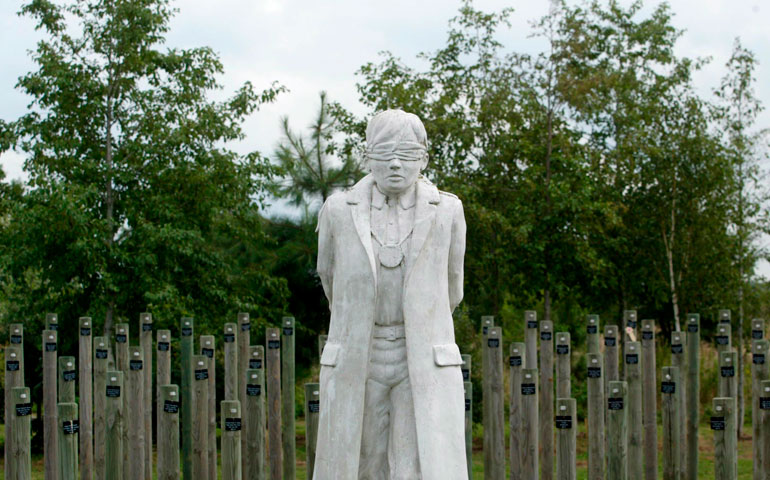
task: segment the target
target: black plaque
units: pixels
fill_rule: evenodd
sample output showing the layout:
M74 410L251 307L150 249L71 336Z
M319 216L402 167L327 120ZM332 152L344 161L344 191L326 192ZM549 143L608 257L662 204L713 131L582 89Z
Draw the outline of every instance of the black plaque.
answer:
M759 405L761 410L770 410L770 397L760 397L759 401Z
M81 328L80 331L80 335L83 336L90 336L91 334L91 329L89 328Z
M308 411L312 413L319 413L320 411L320 404L319 400L312 400L308 401Z
M229 432L241 431L242 425L241 418L225 418L225 430Z
M597 334L598 332L598 327L595 325L588 325L587 328L587 334Z
M165 400L164 404L163 411L167 413L175 414L179 413L180 407L180 401Z
M106 396L112 398L117 398L121 396L121 387L118 385L107 385L106 388Z
M45 351L48 352L53 352L57 351L57 344L54 342L46 342L45 345Z
M482 328L482 333L483 335L487 335L488 333L488 328L490 328L486 325L485 324Z
M66 382L73 381L77 380L77 371L75 370L67 370L62 373L63 380Z
M183 327L181 330L181 335L184 336L191 336L192 334L192 328L190 327Z
M493 348L498 348L500 343L500 340L496 338L489 338L488 341L488 347Z
M130 370L134 371L138 371L143 369L143 361L141 360L130 360L129 364Z
M616 346L616 338L614 337L606 337L605 336L604 341L605 346L609 346L613 347Z
M632 328L632 329L636 329L637 325L637 322L634 320L628 320L626 326Z
M116 334L116 342L119 343L126 343L127 341L127 335L125 334Z
M718 345L728 345L729 343L729 338L724 335L720 335L715 337L716 343Z
M206 380L209 378L208 371L208 370L204 368L205 369L196 369L195 372L195 380L198 381L202 380Z
M73 435L79 433L79 420L73 420L71 421L63 421L62 423L63 433L66 435Z
M251 324L249 323L242 323L241 326L241 331L243 332L247 331L250 331L251 327Z
M676 385L675 382L663 381L661 385L661 393L670 394L674 394L676 389Z
M20 369L20 362L16 360L6 361L6 370L9 371L19 371Z
M755 353L754 355L753 353L752 360L753 364L762 365L760 364L765 364L765 354L759 354Z
M762 339L763 337L763 331L761 330L752 330L751 335L752 339Z
M626 364L638 364L639 362L639 358L638 354L625 354Z
M467 369L461 369L462 374L463 378L463 381L469 381L470 379L470 371Z
M601 378L601 367L588 367L587 372L588 379L589 378Z
M688 332L691 333L697 333L698 331L698 324L692 323L693 324L688 324L687 329Z
M201 351L202 355L207 357L209 358L213 358L214 356L214 349L210 348L202 348Z
M58 323L50 323L48 326L48 330L54 331L58 331Z
M521 386L521 394L524 395L534 395L536 392L536 387L534 383L522 383Z
M528 322L527 320L527 328L533 328L533 329L538 327L538 325L536 321L529 320Z
M157 346L157 350L160 351L169 351L170 349L170 343L168 342L158 342Z
M720 368L720 372L722 377L734 377L735 375L735 367L733 366L724 366Z
M719 417L715 416L712 416L710 420L710 424L711 430L718 431L724 431L726 428L726 424L725 419L723 416Z
M556 353L559 355L565 355L569 354L569 345L563 344L557 344L556 347Z
M510 356L509 359L509 366L522 366L523 362L521 356Z
M611 410L623 410L624 406L624 402L622 397L612 397L608 398L608 409Z
M555 418L555 425L557 429L572 429L572 417L568 415L566 416L558 416L558 414Z
M465 399L465 411L470 411L471 409L471 399Z
M20 417L27 416L31 415L32 409L32 403L21 403L15 405L16 416Z
M108 357L108 350L104 349L96 349L95 354L95 358L98 359L107 359Z
M235 334L233 333L225 333L224 336L224 342L227 343L234 343L235 341Z
M653 340L654 336L652 331L643 331L642 334L642 340Z
M260 359L250 359L249 362L249 368L252 369L261 369L262 367L262 360Z
M294 331L293 327L284 327L282 331L283 335L288 336L292 336Z
M22 336L20 335L12 335L11 334L10 339L11 344L21 344L22 342Z
M268 340L268 349L279 349L280 347L280 341L278 340Z
M142 326L142 331L145 332L151 332L152 330L152 324L150 323L143 323Z
M540 337L541 341L550 341L552 338L552 333L550 332L540 332Z
M259 384L247 384L247 386L246 390L247 396L260 396L261 394L261 385Z
M684 349L682 344L672 344L671 347L671 353L674 354L682 354Z

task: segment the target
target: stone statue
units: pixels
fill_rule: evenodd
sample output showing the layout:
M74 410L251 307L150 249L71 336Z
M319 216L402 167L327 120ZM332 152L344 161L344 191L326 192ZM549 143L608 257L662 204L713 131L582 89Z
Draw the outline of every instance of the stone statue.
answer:
M428 161L426 130L418 117L397 109L379 113L369 121L366 133L366 156L370 173L349 190L330 196L319 213L318 272L332 311L328 339L321 358L321 407L314 480L467 480L464 438L464 396L460 352L455 342L452 313L463 297L463 265L466 229L461 201L454 195L440 191L421 174Z

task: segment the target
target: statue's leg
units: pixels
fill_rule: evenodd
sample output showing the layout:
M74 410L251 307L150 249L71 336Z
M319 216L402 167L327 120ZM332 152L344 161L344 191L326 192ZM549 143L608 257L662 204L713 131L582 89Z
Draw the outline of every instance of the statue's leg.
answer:
M390 413L389 396L390 387L382 384L371 378L367 380L365 398L364 416L363 420L361 449L358 480L388 480L389 472L387 459L388 445L389 417Z
M389 462L392 473L390 480L417 480L421 479L416 429L414 407L409 380L408 376L391 390L390 396L391 400L391 423L390 427L391 445L389 456Z

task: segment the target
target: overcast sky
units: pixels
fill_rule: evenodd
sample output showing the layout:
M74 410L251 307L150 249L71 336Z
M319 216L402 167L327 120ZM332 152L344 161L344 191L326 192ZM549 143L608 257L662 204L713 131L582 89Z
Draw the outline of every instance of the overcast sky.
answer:
M365 111L357 100L355 71L364 63L378 60L378 52L388 50L411 64L418 52L435 50L444 43L448 20L456 15L461 2L456 0L271 0L177 0L174 4L180 11L172 21L167 44L173 47L211 46L220 55L226 74L221 80L228 94L248 79L258 88L267 87L274 79L289 88L278 100L250 117L245 126L247 139L234 149L245 152L257 149L269 155L280 137L279 118L287 114L294 128L303 128L311 122L318 105L318 92L326 89L330 99L338 101L359 115ZM669 3L674 14L674 25L686 31L678 44L678 54L691 57L711 57L713 61L694 78L697 86L705 96L718 84L736 36L740 36L742 43L757 54L759 60L757 94L770 108L770 3L766 0L673 0ZM17 17L20 1L2 0L0 7L0 118L10 121L24 113L29 100L14 88L18 77L34 67L27 53L40 37L30 19ZM545 14L549 3L545 0L477 0L474 5L483 10L497 10L507 6L514 7L513 28L500 37L506 46L515 50L536 53L540 46L539 40L528 38L530 21ZM25 179L21 155L8 153L0 156L0 161L9 179ZM764 112L760 120L763 125L770 125L770 113ZM770 266L763 264L761 272L770 277ZM647 0L646 12L659 2Z

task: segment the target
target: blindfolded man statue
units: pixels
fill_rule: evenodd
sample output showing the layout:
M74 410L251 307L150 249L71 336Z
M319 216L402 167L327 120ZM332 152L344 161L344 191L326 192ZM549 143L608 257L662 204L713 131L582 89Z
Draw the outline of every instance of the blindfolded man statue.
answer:
M314 480L467 480L464 438L464 398L460 351L455 343L452 313L463 297L463 263L466 229L461 201L456 196L440 191L420 174L428 162L426 131L419 117L397 109L379 113L369 121L366 133L369 174L348 191L330 196L319 213L318 272L332 310L328 338L321 360L321 408Z

